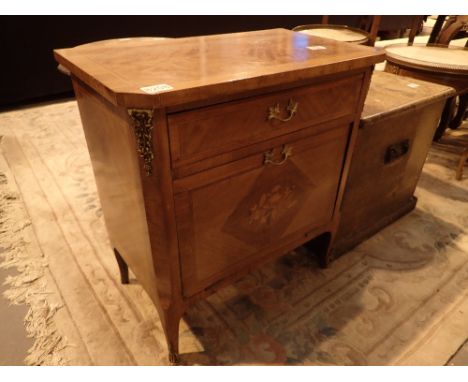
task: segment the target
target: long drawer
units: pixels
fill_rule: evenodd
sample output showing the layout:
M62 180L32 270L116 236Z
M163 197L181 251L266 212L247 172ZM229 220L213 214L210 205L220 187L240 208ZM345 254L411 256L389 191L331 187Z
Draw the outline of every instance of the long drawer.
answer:
M328 223L332 217L350 125L338 125L323 133L295 141L285 140L263 152L175 181L175 203L184 294L190 296L235 271L236 267L250 263L274 246L280 240L288 240L299 233L303 235L317 227Z
M172 114L168 116L172 163L175 168L223 153L230 152L240 148L283 135L323 122L348 116L351 121L360 89L361 75L355 75L341 80L292 89L263 96L253 97L243 100Z

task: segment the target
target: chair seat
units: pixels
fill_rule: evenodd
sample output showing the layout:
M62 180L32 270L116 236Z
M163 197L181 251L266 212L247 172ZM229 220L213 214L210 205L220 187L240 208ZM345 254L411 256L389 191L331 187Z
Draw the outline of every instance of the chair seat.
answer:
M292 30L294 31L311 35L315 37L319 37L331 39L338 41L347 42L358 44L364 44L368 41L369 37L368 33L364 31L357 29L345 26L339 25L317 24L311 24L309 25L304 25L296 27Z

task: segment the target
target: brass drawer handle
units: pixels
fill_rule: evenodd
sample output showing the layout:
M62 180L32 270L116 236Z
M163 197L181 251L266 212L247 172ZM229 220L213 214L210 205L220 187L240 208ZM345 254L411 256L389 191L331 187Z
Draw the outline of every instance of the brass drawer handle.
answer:
M283 165L292 154L292 147L287 145L286 144L283 148L281 155L282 154L283 159L279 161L274 161L273 156L274 158L274 151L272 150L269 151L264 154L264 165L272 164L275 165Z
M273 119L275 119L284 122L290 121L294 116L297 112L298 108L298 102L294 101L290 99L286 108L286 110L288 113L288 117L284 118L281 118L281 112L279 103L278 103L274 106L270 106L269 108L268 119L269 121Z

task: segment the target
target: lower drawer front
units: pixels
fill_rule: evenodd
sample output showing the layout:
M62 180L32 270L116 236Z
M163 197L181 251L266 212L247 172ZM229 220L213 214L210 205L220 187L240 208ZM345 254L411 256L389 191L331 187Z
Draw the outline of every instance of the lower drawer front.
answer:
M265 152L196 175L182 181L184 190L175 197L184 294L189 297L235 271L237 267L253 262L256 258L280 245L282 241L301 231L305 232L331 221L349 129L348 125L299 141L286 143Z

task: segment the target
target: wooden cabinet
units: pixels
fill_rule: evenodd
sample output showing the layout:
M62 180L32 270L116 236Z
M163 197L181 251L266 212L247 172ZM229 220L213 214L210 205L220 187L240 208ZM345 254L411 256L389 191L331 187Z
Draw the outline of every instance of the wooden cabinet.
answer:
M324 264L328 261L330 242L334 236L339 219L339 210L360 114L374 64L384 59L383 55L372 48L357 46L278 29L262 31L169 40L127 39L123 42L104 42L55 51L55 57L71 74L110 239L115 251L123 282L128 282L128 265L156 305L166 336L171 361L177 360L179 319L190 304L244 274L258 265L312 240Z

